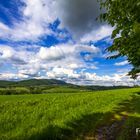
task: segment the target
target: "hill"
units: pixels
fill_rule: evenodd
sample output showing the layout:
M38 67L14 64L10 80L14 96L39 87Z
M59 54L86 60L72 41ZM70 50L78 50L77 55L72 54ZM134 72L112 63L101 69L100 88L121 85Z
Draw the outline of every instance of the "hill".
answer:
M58 85L67 85L67 83L63 81L54 79L28 79L30 80L16 81L7 81L1 80L0 83L0 87L4 87L15 86L43 86Z
M53 79L28 79L30 80L14 81L8 81L0 80L0 88L5 88L18 87L22 87L31 88L29 87L40 89L42 90L42 88L52 89L52 88L56 91L60 91L58 90L65 91L70 91L70 89L87 91L100 90L105 90L116 89L131 88L128 86L101 86L93 85L89 86L83 85L76 85L64 82L64 81Z

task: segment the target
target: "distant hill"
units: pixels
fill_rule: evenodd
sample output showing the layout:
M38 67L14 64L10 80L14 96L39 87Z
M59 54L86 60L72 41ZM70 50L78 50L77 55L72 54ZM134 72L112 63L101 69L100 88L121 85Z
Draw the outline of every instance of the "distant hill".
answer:
M15 86L44 86L59 85L69 85L65 82L60 80L52 79L28 79L30 80L16 81L8 81L0 80L0 87L4 87Z
M82 86L70 84L60 80L52 79L28 79L30 80L16 81L8 81L0 80L0 85L1 89L3 86L3 88L10 87L38 87L42 86L54 88L53 87L57 88L55 87L67 87L73 89L88 90L102 90L115 89L130 88L129 86L108 86L110 87L102 86L94 86L96 85L88 86Z
M10 86L15 82L9 81L8 81L0 80L0 87L5 87Z
M90 86L83 86L70 84L60 80L52 79L29 79L31 80L15 81L7 81L1 80L0 83L0 95L13 95L30 94L39 94L56 93L71 93L82 92L84 93L88 91L94 91L105 90L118 89L129 88L131 87L123 86L112 86L108 87L102 86L94 86L96 85Z

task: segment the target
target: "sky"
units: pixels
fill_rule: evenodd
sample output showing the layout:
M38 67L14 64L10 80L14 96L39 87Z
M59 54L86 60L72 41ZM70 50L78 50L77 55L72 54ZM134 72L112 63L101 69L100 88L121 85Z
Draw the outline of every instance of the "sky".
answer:
M128 62L126 57L121 57L117 59L110 60L106 59L107 57L118 53L116 52L111 53L106 51L106 48L112 45L113 41L111 38L111 34L114 28L107 24L96 19L101 13L105 12L105 9L100 10L100 4L95 0L25 0L0 0L0 80L21 80L37 78L38 79L56 79L79 85L101 85L105 86L126 85L132 86L140 84L140 77L136 80L131 79L127 74L132 67L132 65Z

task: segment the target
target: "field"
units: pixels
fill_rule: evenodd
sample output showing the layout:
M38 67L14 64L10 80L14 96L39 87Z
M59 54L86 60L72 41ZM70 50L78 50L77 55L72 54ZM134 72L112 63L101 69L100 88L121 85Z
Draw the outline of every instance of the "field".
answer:
M135 140L139 139L139 136L136 136L136 128L140 128L140 88L132 88L128 89L111 90L101 91L83 91L68 93L55 93L54 89L54 93L42 94L15 95L0 95L0 140L83 140L81 139L90 140L112 140L116 139L121 140Z

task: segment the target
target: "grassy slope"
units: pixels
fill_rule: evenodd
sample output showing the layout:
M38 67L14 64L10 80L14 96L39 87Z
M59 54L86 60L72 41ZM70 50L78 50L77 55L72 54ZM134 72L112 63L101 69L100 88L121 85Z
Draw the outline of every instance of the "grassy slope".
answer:
M0 139L5 140L20 140L24 139L29 140L51 140L62 139L66 140L68 139L72 140L73 139L82 139L89 136L94 137L98 127L102 125L108 125L110 118L113 114L117 114L124 111L128 112L132 112L129 114L124 127L128 128L127 126L135 125L133 122L134 120L137 125L136 127L140 127L140 124L136 123L140 118L140 96L136 93L140 91L140 89L122 89L124 90L101 91L90 93L89 92L84 94L78 93L71 94L71 93L54 94L30 95L22 95L0 96ZM122 134L119 138L123 140L124 137L128 137L128 130L124 129L125 136L123 137Z

